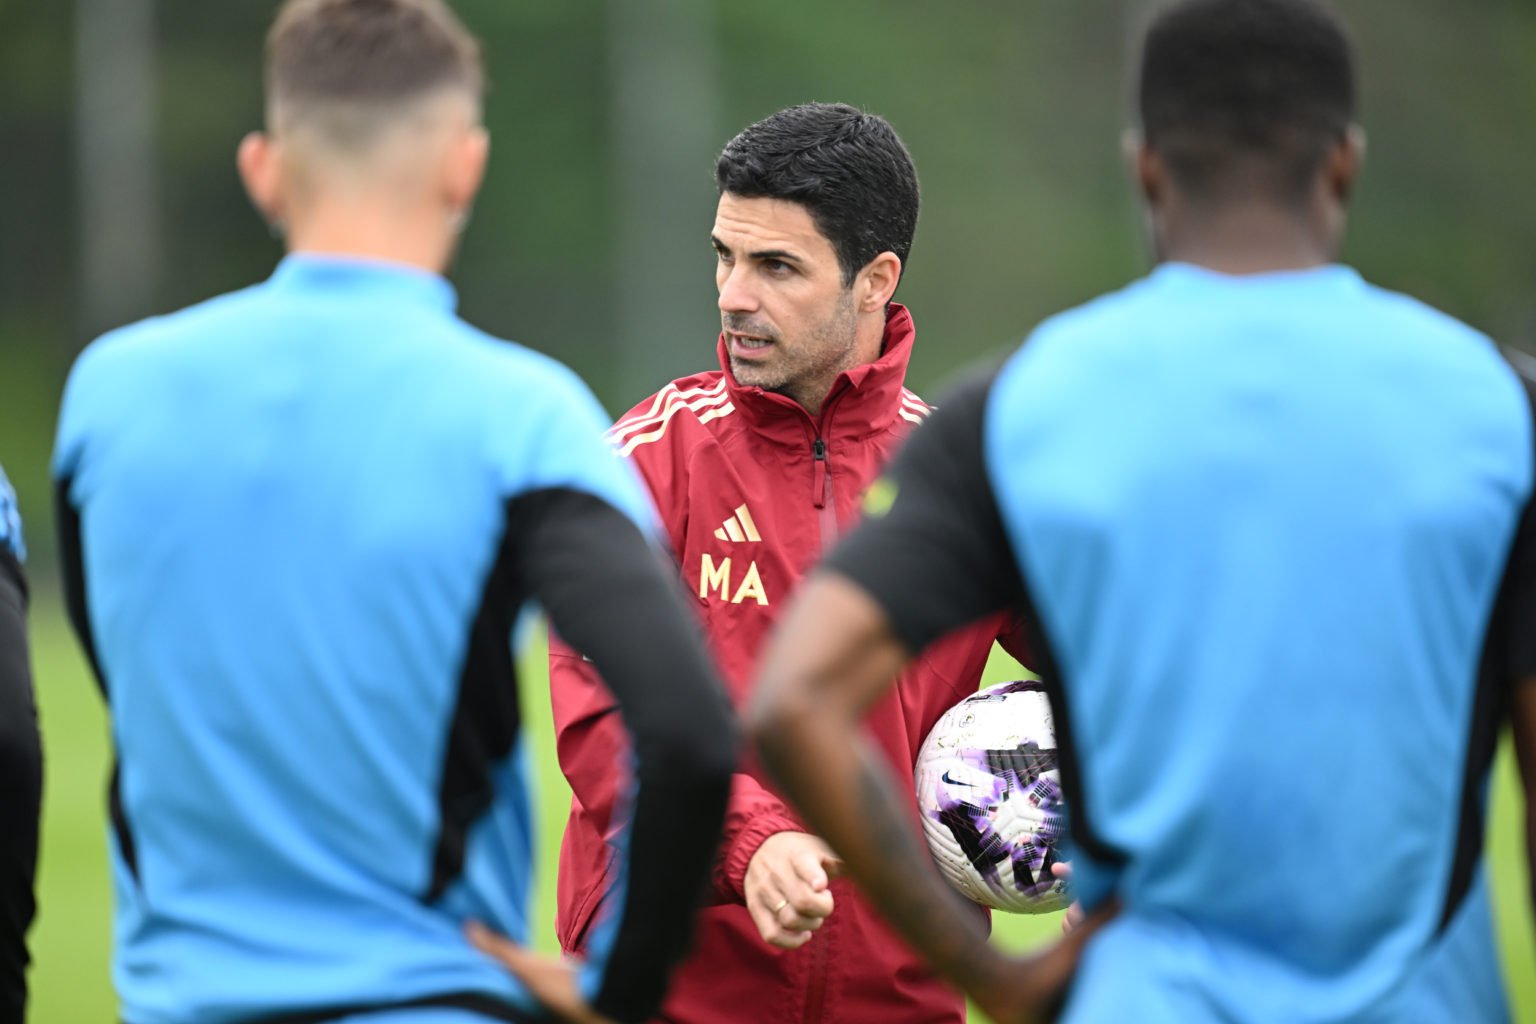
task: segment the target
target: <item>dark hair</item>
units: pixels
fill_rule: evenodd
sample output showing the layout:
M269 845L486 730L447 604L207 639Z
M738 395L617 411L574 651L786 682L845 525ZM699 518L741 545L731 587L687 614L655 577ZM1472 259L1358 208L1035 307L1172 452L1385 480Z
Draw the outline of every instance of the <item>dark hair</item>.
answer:
M291 0L282 7L267 37L265 70L267 103L296 107L340 103L378 105L409 99L443 88L459 88L472 92L478 100L483 90L483 75L479 45L442 0Z
M888 121L845 104L812 103L787 108L747 127L726 145L715 166L718 190L744 198L769 198L793 201L807 208L819 232L829 240L836 252L845 287L851 285L860 270L879 254L890 250L907 263L918 215L919 190L915 167L905 146Z
M1278 200L1293 201L1302 198L1332 146L1344 135L1355 117L1356 97L1351 44L1338 17L1315 0L1187 0L1164 10L1152 21L1144 40L1139 87L1139 110L1144 141L1163 158L1177 184L1197 198L1225 197L1236 191L1261 191Z

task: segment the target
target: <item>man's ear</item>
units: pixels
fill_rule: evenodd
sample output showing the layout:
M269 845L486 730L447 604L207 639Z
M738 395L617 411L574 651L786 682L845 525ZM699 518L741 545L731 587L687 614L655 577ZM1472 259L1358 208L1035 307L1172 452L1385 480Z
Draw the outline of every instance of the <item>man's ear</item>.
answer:
M465 215L471 207L483 181L489 158L490 140L487 130L476 124L456 140L445 155L442 180L445 202L456 215Z
M1348 203L1363 165L1367 146L1365 130L1357 124L1351 124L1330 152L1325 165L1325 180L1330 193L1341 203Z
M886 251L877 255L861 270L855 283L859 293L856 298L858 311L864 313L882 310L890 301L899 282L902 270L902 261L894 252Z
M1121 145L1123 158L1140 194L1148 206L1158 206L1166 195L1167 181L1166 168L1160 156L1146 142L1140 132L1134 129L1128 129L1123 133Z
M248 196L260 215L274 231L281 230L286 216L286 197L281 164L281 145L262 131L252 131L242 139L237 149L237 171Z

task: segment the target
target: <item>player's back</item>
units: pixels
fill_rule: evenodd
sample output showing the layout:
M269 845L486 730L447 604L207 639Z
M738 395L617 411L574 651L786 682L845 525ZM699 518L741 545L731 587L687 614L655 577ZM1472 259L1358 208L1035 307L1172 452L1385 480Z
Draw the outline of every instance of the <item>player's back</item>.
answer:
M1504 1014L1478 851L1494 701L1479 670L1489 623L1517 524L1532 494L1531 400L1486 338L1412 301L1371 288L1345 267L1237 278L1169 264L1140 284L1045 324L1001 372L986 409L988 471L1062 681L1072 746L1081 752L1081 823L1091 841L1076 870L1089 897L1118 887L1127 910L1090 948L1074 996L1072 1020L1497 1020Z
M63 498L77 520L94 655L108 695L120 767L113 789L119 951L114 971L131 1022L237 1019L282 1007L386 1002L457 990L519 999L513 982L463 941L459 924L469 916L521 938L530 847L508 629L524 598L502 550L510 500L535 487L585 488L639 518L638 490L611 486L612 459L590 466L580 457L599 450L600 411L567 370L526 350L479 335L452 316L452 290L439 278L384 264L289 257L268 283L105 337L81 358L66 394L57 459ZM566 444L574 429L588 432L591 444Z

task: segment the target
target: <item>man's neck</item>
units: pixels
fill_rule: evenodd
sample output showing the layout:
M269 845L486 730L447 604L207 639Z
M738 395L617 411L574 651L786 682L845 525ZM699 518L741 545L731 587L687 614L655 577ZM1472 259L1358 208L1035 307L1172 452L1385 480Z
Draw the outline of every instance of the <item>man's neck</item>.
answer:
M439 274L445 271L452 251L455 233L436 211L404 208L379 202L338 200L313 204L287 226L286 244L289 251L376 259L404 264Z
M1201 213L1190 212L1173 224L1165 224L1160 260L1184 262L1229 275L1245 275L1311 269L1334 261L1334 246L1314 218L1278 207L1251 205Z
M820 379L803 385L787 387L782 393L797 403L814 419L818 418L826 402L831 396L831 391L843 370L839 370L829 378Z
M783 393L802 406L813 419L819 417L841 374L858 366L874 362L883 355L886 314L883 309L877 314L861 316L856 323L854 344L844 365L837 367L826 375L801 385L785 389Z

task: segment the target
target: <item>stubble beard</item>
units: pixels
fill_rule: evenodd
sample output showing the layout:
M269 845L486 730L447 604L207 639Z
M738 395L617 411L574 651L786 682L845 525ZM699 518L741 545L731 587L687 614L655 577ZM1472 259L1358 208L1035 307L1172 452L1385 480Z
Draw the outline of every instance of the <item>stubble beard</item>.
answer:
M785 395L809 410L818 410L838 374L854 365L857 319L853 306L852 289L844 289L828 317L818 322L799 338L789 343L777 335L772 336L774 347L773 358L763 364L737 359L733 354L728 358L737 383ZM722 318L725 329L749 334L764 333L755 329L749 319L726 316Z

